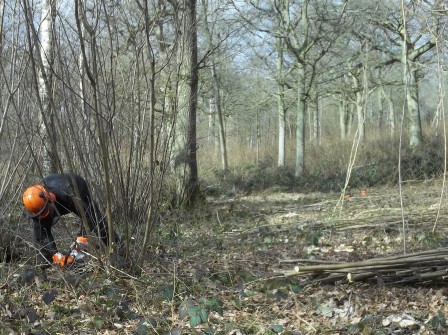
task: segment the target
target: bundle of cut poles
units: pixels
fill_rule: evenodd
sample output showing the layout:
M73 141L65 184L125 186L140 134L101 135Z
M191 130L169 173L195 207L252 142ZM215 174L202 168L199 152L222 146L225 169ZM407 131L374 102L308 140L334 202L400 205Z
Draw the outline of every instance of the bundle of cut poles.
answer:
M288 264L296 264L293 269L276 271L288 277L293 276L305 276L309 277L311 282L341 283L346 282L354 282L370 280L375 280L390 283L405 283L420 282L441 281L448 280L448 248L441 248L426 251L371 259L355 262L330 262L313 260L311 265L306 259L294 260L283 260L279 263Z

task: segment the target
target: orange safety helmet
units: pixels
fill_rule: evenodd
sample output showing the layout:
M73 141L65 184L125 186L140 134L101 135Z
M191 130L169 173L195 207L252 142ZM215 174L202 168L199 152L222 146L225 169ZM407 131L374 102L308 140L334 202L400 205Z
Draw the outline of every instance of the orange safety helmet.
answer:
M42 219L48 216L50 209L47 202L56 200L56 196L52 193L47 191L42 185L36 184L26 189L24 193L22 198L24 207L31 213L30 217L34 218L35 217Z

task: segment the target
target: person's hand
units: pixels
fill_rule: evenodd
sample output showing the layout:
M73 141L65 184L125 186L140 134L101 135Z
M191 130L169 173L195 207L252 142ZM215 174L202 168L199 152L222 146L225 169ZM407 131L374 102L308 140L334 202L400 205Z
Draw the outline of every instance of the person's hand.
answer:
M70 248L73 250L79 250L77 251L84 250L88 250L89 248L89 244L88 239L87 237L79 236L78 236L75 242L73 242Z
M67 265L73 263L75 260L75 256L72 255L71 252L57 252L52 256L53 262L54 264L58 264L61 268L63 268Z

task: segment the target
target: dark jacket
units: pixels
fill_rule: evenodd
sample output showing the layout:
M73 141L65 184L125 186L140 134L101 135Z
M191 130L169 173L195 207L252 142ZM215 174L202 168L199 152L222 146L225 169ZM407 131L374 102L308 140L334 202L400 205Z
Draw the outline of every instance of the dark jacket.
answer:
M52 261L52 255L58 251L56 245L51 229L56 222L56 218L72 212L82 218L81 210L85 212L89 229L102 240L105 245L108 245L108 230L105 224L105 219L99 209L97 204L93 200L90 194L86 181L79 175L73 175L67 173L65 174L55 174L45 177L42 184L45 188L47 192L53 193L56 197L54 204L56 209L43 219L33 218L33 228L35 245L38 250L38 263L43 264ZM81 206L80 210L75 206L74 198L78 191L79 193ZM78 236L87 236L82 223ZM78 189L77 191L72 182L72 175ZM114 237L117 243L120 242L116 233Z

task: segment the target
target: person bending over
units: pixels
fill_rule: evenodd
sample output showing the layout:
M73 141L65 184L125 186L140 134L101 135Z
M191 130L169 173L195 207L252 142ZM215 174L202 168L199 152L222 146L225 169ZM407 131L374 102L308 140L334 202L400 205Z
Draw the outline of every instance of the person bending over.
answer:
M23 204L28 213L28 216L32 219L34 240L35 245L38 252L37 257L37 264L44 267L52 262L60 263L62 267L69 258L60 259L61 255L58 251L51 229L59 217L72 212L81 218L85 215L89 229L102 240L106 247L109 243L109 237L108 230L105 224L105 218L100 211L97 204L92 198L85 179L78 175L67 173L63 174L53 174L45 177L41 183L28 187L23 194ZM86 237L86 232L81 220L77 241L74 248L81 249L88 245L88 241ZM120 239L114 231L114 241L118 246L120 243ZM78 204L74 203L78 196Z

